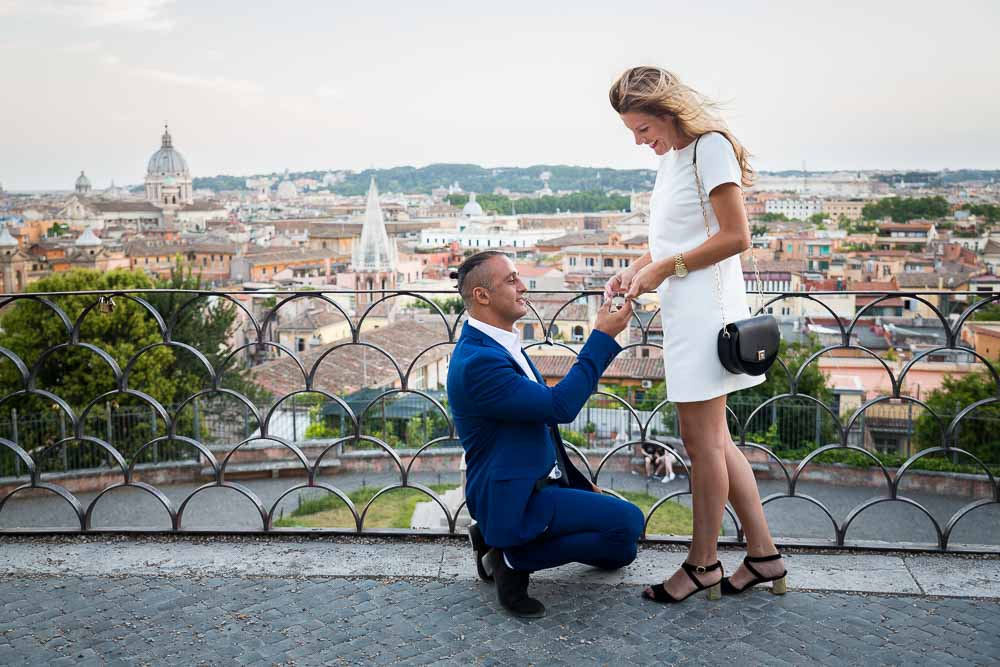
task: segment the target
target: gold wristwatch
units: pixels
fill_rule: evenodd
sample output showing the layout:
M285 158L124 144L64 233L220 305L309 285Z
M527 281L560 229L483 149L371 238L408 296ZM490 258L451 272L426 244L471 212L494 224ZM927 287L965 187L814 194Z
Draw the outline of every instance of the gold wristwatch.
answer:
M674 256L675 267L674 275L680 278L682 278L688 275L688 270L684 262L683 256L680 252Z

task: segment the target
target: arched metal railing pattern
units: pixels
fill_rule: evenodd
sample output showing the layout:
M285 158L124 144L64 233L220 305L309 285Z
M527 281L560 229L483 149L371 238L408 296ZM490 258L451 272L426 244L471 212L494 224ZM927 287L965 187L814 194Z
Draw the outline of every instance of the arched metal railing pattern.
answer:
M446 313L433 297L453 294L401 290L368 292L367 305L352 317L333 291L220 292L205 290L126 290L0 295L0 314L33 302L44 308L65 332L34 360L21 359L14 351L0 346L0 363L10 363L19 385L0 398L0 409L17 398L34 397L49 404L69 426L65 436L39 450L29 451L14 439L0 438L0 451L7 450L25 470L28 480L0 497L0 517L11 499L29 491L54 494L69 505L82 532L91 531L94 511L104 496L118 488L135 488L153 497L169 518L170 531L184 531L193 498L211 488L228 488L246 497L259 521L258 532L272 532L277 506L292 493L315 488L338 497L353 518L353 532L364 533L369 510L379 498L396 489L415 489L435 503L445 515L448 533L456 533L459 510L448 506L434 490L413 480L410 474L421 456L441 444L459 444L449 411L430 392L414 387L412 375L420 357L436 348L456 344L465 313ZM1000 294L940 292L851 292L872 299L850 318L841 318L820 298L837 293L771 293L759 310L770 310L794 300L808 301L813 311L824 313L838 340L815 351L794 371L782 357L770 372L784 374L789 391L766 399L742 420L728 407L734 441L742 450L760 452L780 473L786 489L763 498L765 506L786 498L816 506L830 523L830 539L814 546L851 546L850 526L869 509L884 503L902 503L917 509L933 530L937 542L923 547L948 551L953 530L962 520L991 505L1000 504L1000 482L986 462L956 445L958 428L977 409L1000 402L1000 376L994 362L962 344L962 333L977 310L1000 300ZM398 379L365 407L396 394L416 394L433 406L447 423L447 434L421 443L406 443L415 451L407 461L377 433L364 433L364 410L360 415L340 396L317 387L322 364L329 356L365 349L386 356ZM935 412L924 400L903 393L905 379L919 361L941 351L961 351L979 360L994 382L993 396L960 407L949 420ZM940 442L913 454L895 470L888 469L868 450L851 443L848 435L867 411L887 401L910 401L939 424ZM905 299L920 306L940 323L945 343L916 355L895 373L886 359L857 342L858 322L890 299ZM853 413L843 416L815 397L798 391L804 374L824 356L848 350L877 359L892 391L865 401ZM991 493L970 501L942 523L918 502L901 493L900 484L922 459L936 454L960 458L983 471ZM835 450L852 451L871 458L885 485L840 518L822 502L797 489L803 474L825 454ZM792 465L766 445L748 440L750 423L773 405L790 399L815 404L832 426L835 437ZM298 443L268 431L271 420L284 401L302 393L319 394L345 414L350 433L332 441L311 461ZM363 325L394 300L402 297L423 302L427 312L442 323L440 340L429 340L408 366L368 339ZM318 299L342 317L349 332L346 342L331 346L307 366L301 355L273 338L273 325L283 308L300 299ZM258 426L259 433L234 443L222 458L197 438L178 433L178 416L191 402L208 395L223 395L242 405ZM275 398L270 407L262 411L246 396L222 385L223 374L240 362L240 354L252 349L272 349L291 360L302 379L302 388ZM398 473L398 482L380 488L364 506L358 508L345 491L320 476L322 463L337 447L364 442L381 452ZM133 372L142 357L161 346L192 355L206 374L208 385L197 389L172 410L133 384ZM215 367L204 352L173 338L181 317L217 298L235 305L249 340L234 349ZM166 434L150 438L126 458L110 441L86 432L85 421L96 406L120 395L145 403L165 426ZM101 393L77 411L55 391L39 385L39 374L48 359L72 348L87 350L111 371L115 388ZM233 456L253 441L268 441L286 449L305 480L295 480L269 505L248 486L225 477ZM52 450L76 442L100 448L118 479L105 487L86 505L42 470L38 463ZM154 484L137 480L137 462L146 451L167 442L181 443L210 468L210 479L175 503ZM80 340L84 321L114 310L115 300L132 302L153 322L161 340L139 348L122 364L94 341ZM664 400L644 418L625 400L608 392L596 392L617 404L638 423L638 436L608 448L595 466L574 444L566 443L573 457L598 485L613 457L628 456L637 446L650 445L671 452L686 471L690 462L665 439L658 438L651 424L670 405ZM563 301L544 314L533 304L527 318L544 336L526 346L529 353L537 346L556 346L573 355L575 349L555 335L556 323L567 308L597 298L596 291L556 292ZM659 311L650 317L634 317L639 339L624 346L626 351L656 345L651 333ZM166 317L155 308L151 296L169 292L186 300ZM959 313L949 314L939 301L974 295L982 300L963 305ZM62 297L93 299L74 317L58 304ZM243 303L249 294L273 296L273 304L261 313ZM662 496L647 513L647 521L664 503L690 493L690 488ZM737 529L737 539L744 537L737 515L727 506L727 513ZM147 526L128 526L130 532L153 529Z

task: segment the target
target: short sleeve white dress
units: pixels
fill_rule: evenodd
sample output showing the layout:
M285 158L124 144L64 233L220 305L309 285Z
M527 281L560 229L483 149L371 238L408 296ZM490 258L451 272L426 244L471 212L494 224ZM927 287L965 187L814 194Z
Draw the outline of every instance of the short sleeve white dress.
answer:
M706 400L764 383L766 377L730 373L719 362L717 350L717 338L723 320L719 297L716 292L715 268L711 266L692 271L684 278L671 276L658 287L664 336L663 349L666 377L666 397L673 402L690 402ZM690 251L705 242L707 238L694 174L693 157L695 142L682 149L671 151L662 156L651 200L649 238L651 257L655 261ZM698 144L698 168L705 191L710 230L713 235L719 231L718 220L706 195L723 183L741 184L741 172L733 147L722 133L709 133L702 136ZM746 318L750 313L739 255L731 256L718 264L727 323Z

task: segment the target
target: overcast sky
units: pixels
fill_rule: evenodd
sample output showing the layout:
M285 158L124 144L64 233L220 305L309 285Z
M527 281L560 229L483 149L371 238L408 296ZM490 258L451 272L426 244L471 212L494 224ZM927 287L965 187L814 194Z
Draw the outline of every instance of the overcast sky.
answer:
M382 2L183 2L175 0L0 0L0 182L8 189L68 188L83 168L96 186L141 182L149 155L158 148L164 120L195 176L312 169L356 169L453 161L505 167L549 163L620 167L655 167L650 150L637 148L606 101L609 84L627 65L654 64L671 68L701 91L725 102L730 125L753 153L757 168L861 169L872 168L1000 168L1000 3L995 0L815 2L530 1Z

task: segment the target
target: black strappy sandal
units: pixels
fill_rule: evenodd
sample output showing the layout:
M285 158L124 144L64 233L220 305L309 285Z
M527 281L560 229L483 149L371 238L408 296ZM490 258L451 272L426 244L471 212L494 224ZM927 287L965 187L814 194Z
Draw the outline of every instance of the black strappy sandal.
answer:
M695 584L697 588L687 595L679 599L675 598L667 591L662 583L652 585L648 588L653 592L651 596L645 589L641 595L647 599L662 603L678 603L703 590L708 590L707 596L708 600L718 600L721 596L720 587L723 580L707 586L702 583L695 575L711 572L723 568L720 560L709 566L696 566L684 561L681 567Z
M776 595L784 595L787 591L787 585L786 580L787 570L783 571L781 575L770 577L764 577L753 567L752 563L759 563L777 560L782 558L782 554L778 553L771 556L757 557L746 556L743 561L744 565L754 578L741 588L737 588L730 582L728 577L724 577L721 582L721 591L723 595L737 595L761 583L773 582L770 592Z

